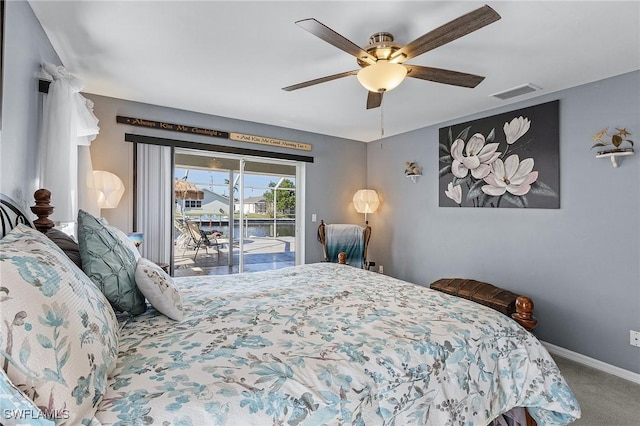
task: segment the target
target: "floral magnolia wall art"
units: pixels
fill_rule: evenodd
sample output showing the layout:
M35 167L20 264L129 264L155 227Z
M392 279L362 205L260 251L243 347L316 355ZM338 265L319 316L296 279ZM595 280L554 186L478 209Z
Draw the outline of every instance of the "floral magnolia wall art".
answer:
M440 197L439 206L481 207L559 208L559 149L558 100L544 104L440 129Z

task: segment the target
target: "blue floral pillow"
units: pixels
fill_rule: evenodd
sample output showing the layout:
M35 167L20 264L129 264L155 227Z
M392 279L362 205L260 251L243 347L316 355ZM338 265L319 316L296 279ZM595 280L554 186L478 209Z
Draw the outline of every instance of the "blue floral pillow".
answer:
M78 239L83 268L86 274L104 294L116 311L127 312L132 315L138 315L144 313L147 308L145 298L136 286L135 277L135 271L137 264L137 260L134 254L111 229L111 227L85 211L80 210L78 216Z
M68 424L79 424L91 420L106 390L108 374L114 370L118 351L118 323L109 303L99 290L52 241L39 232L23 225L19 225L0 241L0 364L11 382L38 406L55 413L65 413Z

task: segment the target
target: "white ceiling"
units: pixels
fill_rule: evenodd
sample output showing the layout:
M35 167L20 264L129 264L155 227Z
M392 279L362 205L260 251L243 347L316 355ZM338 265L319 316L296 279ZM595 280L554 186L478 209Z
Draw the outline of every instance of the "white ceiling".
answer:
M473 90L407 78L400 87L385 94L383 107L385 136L394 135L555 91L640 69L640 1L484 1L347 1L250 1L123 1L29 1L65 67L85 82L84 92L370 142L381 137L381 110L365 110L366 91L353 76L290 92L282 91L282 87L358 68L355 58L314 36L293 23L298 20L313 17L362 47L373 32L390 31L401 46L441 25L488 3L503 19L407 62L414 64L444 68L486 76L485 80ZM503 101L488 95L528 83L541 87L541 91Z

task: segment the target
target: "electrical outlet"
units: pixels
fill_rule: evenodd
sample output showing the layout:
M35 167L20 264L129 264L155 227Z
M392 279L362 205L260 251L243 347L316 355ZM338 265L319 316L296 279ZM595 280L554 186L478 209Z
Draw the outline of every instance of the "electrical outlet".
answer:
M630 330L630 344L633 346L640 347L640 332L632 330Z

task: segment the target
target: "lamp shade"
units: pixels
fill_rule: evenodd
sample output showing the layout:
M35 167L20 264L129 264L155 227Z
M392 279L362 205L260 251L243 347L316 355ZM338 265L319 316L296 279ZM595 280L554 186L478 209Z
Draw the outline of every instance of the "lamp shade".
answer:
M385 60L378 60L376 63L365 67L358 72L357 77L358 81L368 90L372 92L383 92L391 90L397 87L403 81L407 74L407 68L401 64L391 63Z
M114 174L104 171L94 171L93 174L94 182L94 186L96 190L98 199L98 208L116 208L125 190L123 182Z
M379 206L380 202L377 194L375 190L369 189L361 189L356 192L353 198L353 202L357 212L360 213L374 213Z

